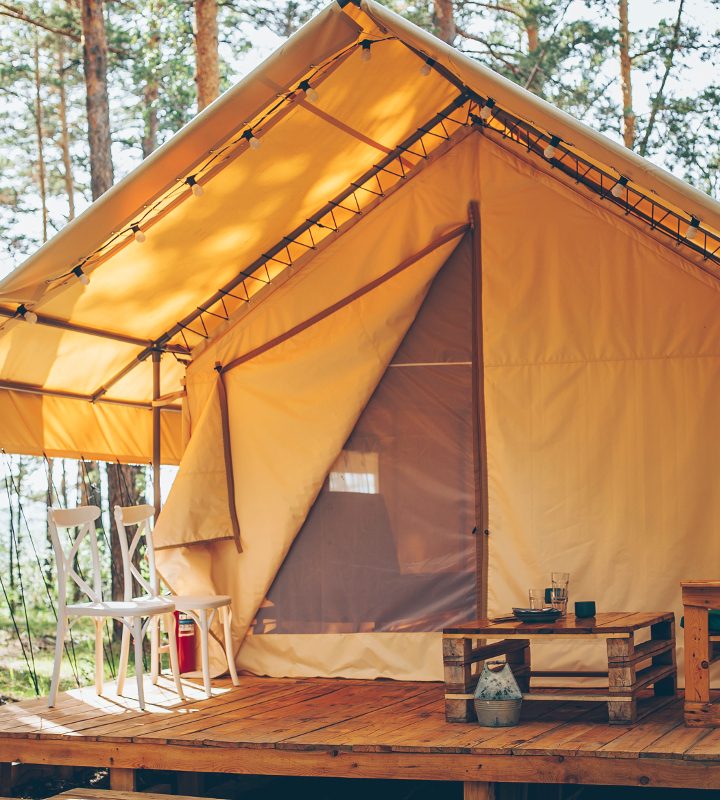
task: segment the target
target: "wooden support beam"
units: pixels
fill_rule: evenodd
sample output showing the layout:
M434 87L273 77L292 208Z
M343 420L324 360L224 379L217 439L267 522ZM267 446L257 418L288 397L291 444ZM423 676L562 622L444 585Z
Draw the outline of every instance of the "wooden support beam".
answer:
M463 800L494 800L495 796L494 784L489 782L467 781L463 783Z
M110 767L109 772L110 786L112 790L119 791L136 791L136 770L132 768Z

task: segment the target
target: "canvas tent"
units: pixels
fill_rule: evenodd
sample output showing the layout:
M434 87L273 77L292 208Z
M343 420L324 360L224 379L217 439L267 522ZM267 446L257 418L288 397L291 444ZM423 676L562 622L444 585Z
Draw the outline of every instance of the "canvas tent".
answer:
M155 531L161 569L174 590L197 592L207 587L232 594L239 666L261 674L440 679L439 629L486 608L505 611L554 568L571 571L573 597L595 598L602 609L679 609L679 579L715 576L720 559L720 494L714 490L720 463L719 363L720 206L709 198L458 53L370 0L330 4L263 65L223 96L0 284L0 445L9 451L128 460L181 461L178 478ZM561 666L586 657L576 649L551 656Z

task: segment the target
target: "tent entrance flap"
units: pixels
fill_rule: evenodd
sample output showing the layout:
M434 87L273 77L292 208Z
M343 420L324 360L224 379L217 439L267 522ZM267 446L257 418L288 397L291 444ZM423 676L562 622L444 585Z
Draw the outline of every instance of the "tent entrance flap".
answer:
M435 278L419 312L324 481L319 494L274 581L253 632L280 634L392 632L427 632L474 618L476 606L474 450L473 446L472 264L473 236L468 232Z

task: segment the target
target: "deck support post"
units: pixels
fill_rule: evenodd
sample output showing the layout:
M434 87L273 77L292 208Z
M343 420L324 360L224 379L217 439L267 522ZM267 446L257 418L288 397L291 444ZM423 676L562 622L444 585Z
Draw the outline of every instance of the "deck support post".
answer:
M197 772L184 772L176 772L176 794L180 795L197 797L203 795L204 783L204 774Z
M136 791L136 770L132 768L109 767L109 776L110 788L116 791Z
M467 781L463 783L463 800L494 800L495 796L495 784L489 782Z

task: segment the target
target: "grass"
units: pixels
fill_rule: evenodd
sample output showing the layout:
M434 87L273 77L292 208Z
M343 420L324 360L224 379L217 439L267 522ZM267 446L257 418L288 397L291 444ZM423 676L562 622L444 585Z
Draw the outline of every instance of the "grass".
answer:
M26 656L30 661L31 669L28 668L21 644L9 619L0 615L0 694L3 702L47 695L49 691L54 659L55 639L55 618L43 609L29 613L35 672L38 684L37 693L33 679L29 640L22 626L21 631ZM62 661L60 691L92 684L94 680L95 658L94 625L91 619L81 619L72 626L72 637L66 636L66 650ZM108 635L112 625L108 621L105 634L104 661L106 680L114 679L118 661L119 641L109 644ZM127 671L133 674L131 664Z

